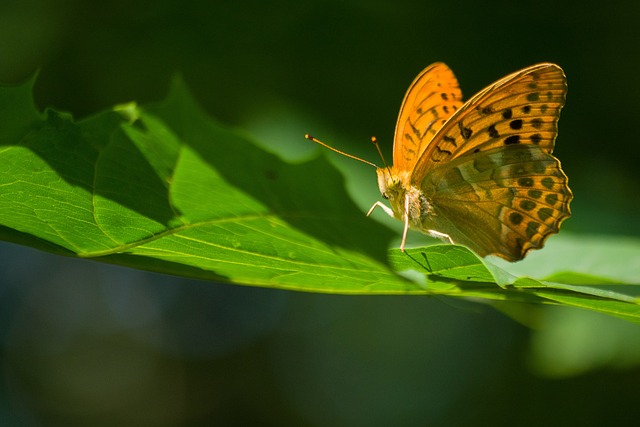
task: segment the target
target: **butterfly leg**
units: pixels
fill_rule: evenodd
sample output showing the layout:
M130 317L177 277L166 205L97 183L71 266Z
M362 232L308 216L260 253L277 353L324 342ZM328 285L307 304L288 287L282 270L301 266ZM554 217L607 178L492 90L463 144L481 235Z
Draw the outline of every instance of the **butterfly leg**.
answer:
M404 228L403 233L402 239L400 247L401 252L404 252L405 242L406 244L406 239L409 227L409 215L410 197L408 192L405 196L405 203L403 215Z
M405 212L403 221L405 224L402 241L400 248L403 253L404 251L404 247L407 233L409 225L408 218L408 198L405 203ZM370 209L367 213L367 216L370 216L373 211L378 207L382 208L385 213L392 217L395 217L393 210L378 200Z
M454 243L450 236L444 233L439 232L435 230L428 230L428 234L432 237L447 241L451 244L455 244Z
M384 212L388 214L389 216L394 217L394 214L391 208L388 207L378 200L370 209L367 213L367 216L370 216L373 211L374 211L376 207L378 207L382 208Z
M404 248L408 231L409 227L408 215L407 217L405 214L404 224L404 228L403 232L402 241L400 247L401 252L404 252Z

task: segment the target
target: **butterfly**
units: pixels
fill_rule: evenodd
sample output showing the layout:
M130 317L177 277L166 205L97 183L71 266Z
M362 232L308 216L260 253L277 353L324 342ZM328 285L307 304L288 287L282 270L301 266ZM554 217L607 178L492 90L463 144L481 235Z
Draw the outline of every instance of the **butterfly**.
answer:
M335 149L308 135L306 137L333 150L376 167L380 191L391 207L379 201L374 204L367 215L379 207L405 224L400 249L404 251L408 229L412 228L448 242L465 245L481 256L496 255L510 261L521 260L530 250L542 248L547 238L558 231L561 225L571 214L569 205L573 196L558 159L552 155L558 131L558 121L567 93L566 77L560 67L551 63L537 64L508 75L482 90L466 102L462 102L462 94L454 73L443 63L434 63L422 71L411 84L403 100L395 130L392 166L379 167L372 163Z

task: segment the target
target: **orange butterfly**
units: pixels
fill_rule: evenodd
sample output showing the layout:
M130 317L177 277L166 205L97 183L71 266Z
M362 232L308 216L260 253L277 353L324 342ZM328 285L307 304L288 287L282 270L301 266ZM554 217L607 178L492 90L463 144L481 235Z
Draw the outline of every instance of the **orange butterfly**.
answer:
M537 64L509 75L486 88L464 103L458 83L452 71L444 63L435 63L421 72L411 85L402 103L394 137L393 166L378 167L372 163L339 151L308 135L306 137L340 153L375 166L381 193L391 203L391 208L377 201L367 215L379 206L388 214L404 222L401 250L405 247L407 231L411 227L437 238L464 245L482 256L494 254L510 261L520 260L532 249L541 248L548 236L558 232L562 222L571 216L569 204L573 197L559 162L552 154L557 133L557 124L567 91L566 78L561 68L551 63Z

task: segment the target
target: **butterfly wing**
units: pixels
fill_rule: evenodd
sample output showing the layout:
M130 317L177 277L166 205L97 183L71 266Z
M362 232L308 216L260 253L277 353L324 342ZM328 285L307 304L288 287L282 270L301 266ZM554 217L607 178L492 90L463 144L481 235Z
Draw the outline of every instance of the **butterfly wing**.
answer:
M448 66L442 63L434 63L425 69L418 75L409 88L402 103L395 131L393 157L394 166L398 170L409 172L414 170L416 163L437 132L456 111L462 107L462 94L456 78Z
M423 217L422 226L425 230L434 229L450 236L454 242L466 245L483 257L492 253L511 261L522 259L529 250L541 248L548 236L558 232L562 222L571 215L569 204L573 196L567 184L568 179L561 169L559 160L536 145L514 145L506 147L500 147L481 152L473 156L460 157L431 171L421 184L425 197L431 202L431 212Z
M539 146L545 152L552 153L557 135L557 124L561 109L564 105L567 91L566 78L561 68L554 64L544 63L526 68L505 77L481 91L464 104L440 129L416 163L412 173L414 182L420 182L429 170L440 164L470 153L476 153L499 147L518 144Z
M421 216L421 228L447 233L454 242L465 244L481 255L495 254L511 261L522 259L529 250L542 247L547 237L558 231L562 222L570 216L569 204L573 196L567 184L567 177L561 169L559 161L551 155L557 134L557 122L566 97L566 79L561 69L553 64L539 64L511 74L478 93L460 108L439 130L416 163L411 180L412 185L419 188L431 205L429 214Z

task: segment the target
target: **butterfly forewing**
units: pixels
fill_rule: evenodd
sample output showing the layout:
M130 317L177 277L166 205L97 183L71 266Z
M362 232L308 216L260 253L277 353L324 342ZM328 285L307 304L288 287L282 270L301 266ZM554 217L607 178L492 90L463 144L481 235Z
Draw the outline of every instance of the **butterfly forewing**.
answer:
M481 91L468 101L446 122L432 139L416 164L412 172L412 182L419 182L432 169L445 162L451 161L459 157L510 145L534 145L539 147L545 152L552 153L557 133L557 122L566 97L566 79L561 68L553 64L538 64L512 74L502 79Z
M462 107L462 94L457 80L449 67L442 63L435 63L423 70L413 82L404 98L396 126L393 157L394 165L397 169L409 172L415 168L416 163L422 154L438 131L456 111Z

